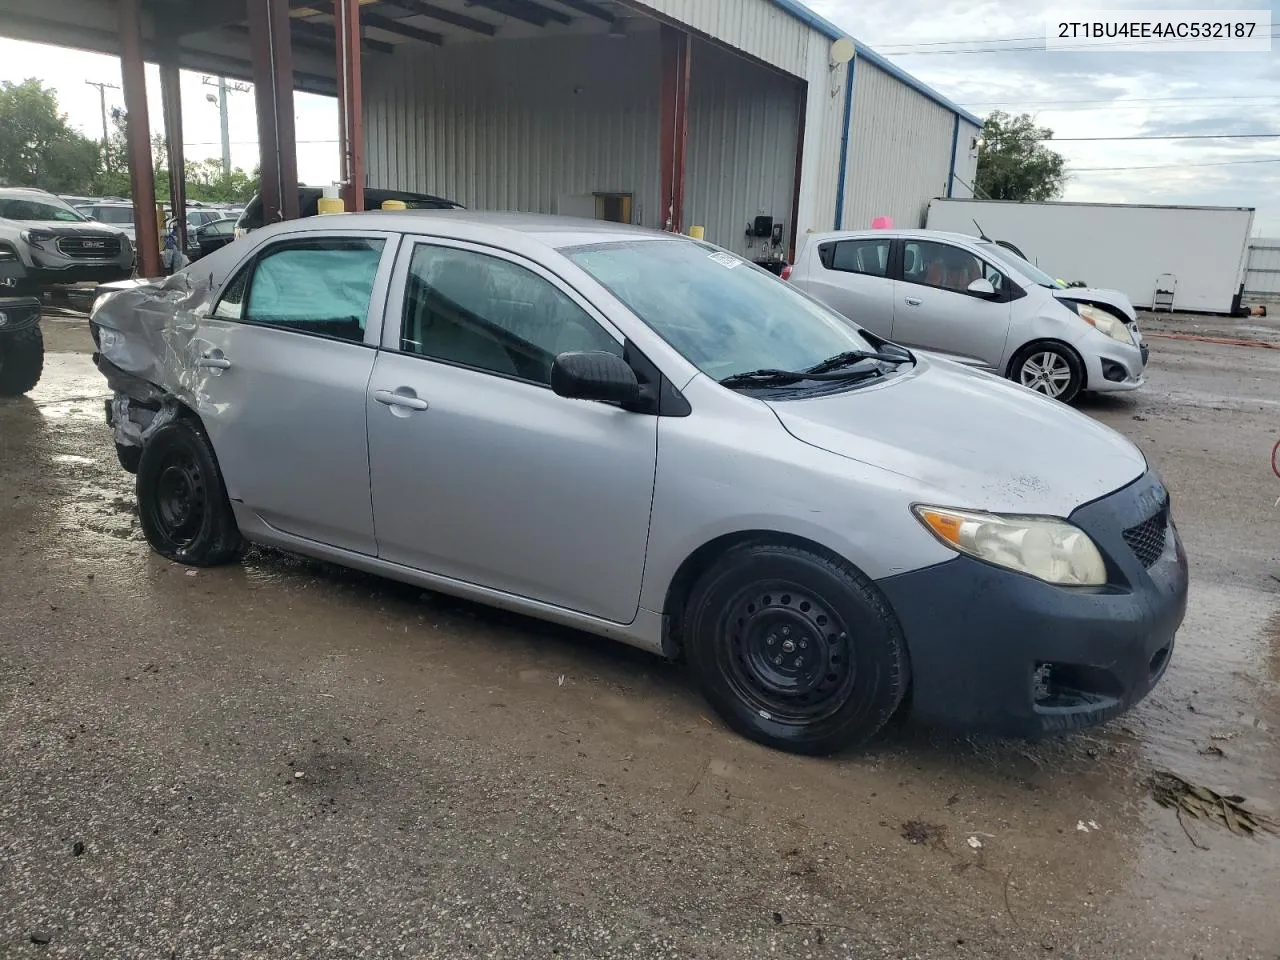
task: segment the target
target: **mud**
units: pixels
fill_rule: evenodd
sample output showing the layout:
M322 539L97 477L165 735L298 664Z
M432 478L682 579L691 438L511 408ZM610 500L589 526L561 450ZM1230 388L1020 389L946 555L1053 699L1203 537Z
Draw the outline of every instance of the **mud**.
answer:
M1280 513L1267 455L1280 433L1280 351L1154 340L1150 386L1134 397L1086 402L1084 411L1130 434L1165 475L1194 568L1190 610L1165 681L1143 705L1116 723L1081 735L1032 743L977 739L897 726L860 754L821 761L773 753L737 738L709 713L679 668L605 641L279 553L257 550L240 566L191 574L152 555L138 531L131 480L116 465L83 323L47 322L47 376L30 398L0 402L0 957L895 957L1064 957L1276 958L1280 952L1280 840L1250 840L1175 816L1150 800L1145 778L1164 768L1280 815Z

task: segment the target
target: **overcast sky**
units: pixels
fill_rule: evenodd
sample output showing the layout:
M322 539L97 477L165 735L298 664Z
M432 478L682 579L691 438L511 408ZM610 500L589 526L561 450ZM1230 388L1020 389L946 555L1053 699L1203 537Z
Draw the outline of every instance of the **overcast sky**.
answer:
M1280 39L1271 53L1192 54L1046 51L1024 38L1043 38L1045 7L1063 7L1031 0L807 0L812 8L980 117L994 109L1032 113L1061 138L1280 132ZM1057 143L1073 171L1066 200L1256 206L1255 232L1280 237L1280 162L1239 162L1280 160L1280 139L1202 139ZM0 81L38 78L56 88L63 108L76 126L95 138L101 134L98 94L85 80L120 83L118 61L109 57L0 39ZM299 174L306 183L327 183L336 176L336 108L331 99L298 93ZM188 159L219 156L218 115L199 74L183 74L183 95ZM256 132L252 94L239 93L230 98L233 162L248 169L257 163ZM1269 9L1261 0L1089 0L1079 6L1142 9ZM160 130L159 83L154 67L148 75L152 126ZM1280 33L1280 0L1271 1L1273 32ZM119 90L108 90L109 105L123 105ZM957 52L977 47L997 52Z

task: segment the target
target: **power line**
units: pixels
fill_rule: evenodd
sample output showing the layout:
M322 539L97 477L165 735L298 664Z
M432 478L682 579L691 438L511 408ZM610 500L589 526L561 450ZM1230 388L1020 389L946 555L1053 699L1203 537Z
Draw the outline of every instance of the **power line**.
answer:
M1178 41L1150 41L1132 40L1102 43L1062 46L1048 48L1044 38L1023 38L1029 41L1038 41L1032 44L1020 46L957 48L953 49L931 49L925 50L910 46L893 48L875 48L877 53L886 56L914 56L999 53L1004 52L1084 52L1121 47L1128 48L1156 47L1160 46L1175 50ZM1280 38L1280 33L1271 33L1262 38L1271 39ZM991 41L958 41L972 43L986 43ZM1203 53L1211 51L1194 51L1186 51L1186 53Z
M1276 163L1280 163L1280 157L1258 159L1193 163L1145 165L1106 167L1080 168L1068 167L1071 174L1087 172L1110 172L1119 171L1203 167L1210 167L1234 165Z
M979 101L964 102L959 105L968 107L985 106L1023 106L1088 105L1092 104L1121 106L1130 103L1217 101L1235 102L1239 101L1280 100L1280 95L1220 95L1218 96L1185 96L1094 99L1035 100Z
M1084 137L1060 137L1056 136L1043 138L1043 142L1102 142L1158 140L1163 141L1178 140L1225 139L1269 139L1280 138L1280 133L1274 132L1251 134L1205 134L1183 135L1140 135L1118 136Z

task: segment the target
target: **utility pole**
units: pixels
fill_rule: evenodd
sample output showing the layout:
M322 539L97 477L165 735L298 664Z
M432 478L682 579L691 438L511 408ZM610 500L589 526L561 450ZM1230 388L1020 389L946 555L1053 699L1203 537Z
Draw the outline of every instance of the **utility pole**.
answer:
M109 170L110 168L108 115L105 92L106 89L120 89L119 85L102 82L97 82L86 80L86 84L97 88L100 95L100 100L102 124L102 145L104 162Z
M205 86L217 87L217 95L209 94L206 99L218 106L220 118L223 177L229 177L231 172L231 159L230 150L228 96L228 92L249 92L252 88L247 85L236 83L228 83L225 77L212 77L206 76L202 78Z

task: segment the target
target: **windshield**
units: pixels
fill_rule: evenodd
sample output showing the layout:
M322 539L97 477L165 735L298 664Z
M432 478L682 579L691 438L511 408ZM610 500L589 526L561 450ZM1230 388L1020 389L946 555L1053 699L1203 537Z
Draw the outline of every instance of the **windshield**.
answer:
M50 201L25 198L10 198L0 198L0 218L18 221L47 221L82 222L86 219L73 209L56 201Z
M731 254L689 239L655 239L587 246L562 251L611 292L695 366L717 380L766 368L803 371L844 352L874 350L874 346L852 323L802 295L787 284Z
M1060 288L1061 284L1042 270L1006 248L989 241L979 241L984 253L1016 270L1037 284L1048 288Z

